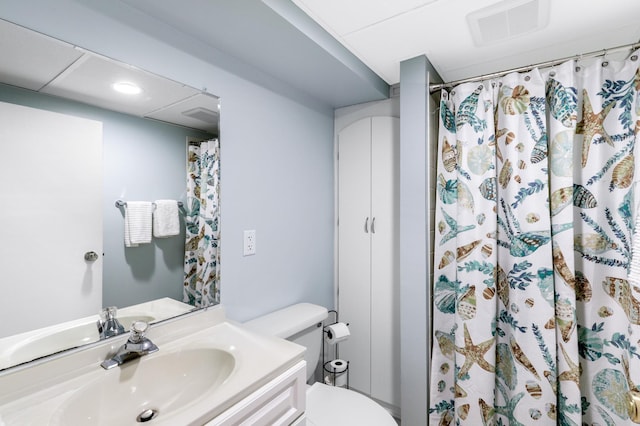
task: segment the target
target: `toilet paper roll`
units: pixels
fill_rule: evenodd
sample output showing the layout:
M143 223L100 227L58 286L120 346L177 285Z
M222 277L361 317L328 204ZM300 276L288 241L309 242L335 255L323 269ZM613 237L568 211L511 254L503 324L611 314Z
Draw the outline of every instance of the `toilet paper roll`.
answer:
M325 340L328 344L332 345L347 339L351 335L348 326L344 323L339 322L325 327Z
M337 374L340 373L344 373L346 370L348 365L347 361L340 359L337 359L330 361L330 371Z
M335 359L329 363L330 372L332 372L333 384L335 386L346 386L347 382L347 371L348 365L347 361L340 359Z

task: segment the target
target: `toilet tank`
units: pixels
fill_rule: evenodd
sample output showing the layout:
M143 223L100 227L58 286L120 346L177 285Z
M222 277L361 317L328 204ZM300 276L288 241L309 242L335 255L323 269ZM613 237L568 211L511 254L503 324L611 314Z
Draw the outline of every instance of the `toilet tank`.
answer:
M308 303L300 303L270 313L242 324L247 328L258 333L280 337L306 347L305 359L307 366L307 379L311 378L318 362L320 355L322 343L322 322L327 318L328 312L325 307Z

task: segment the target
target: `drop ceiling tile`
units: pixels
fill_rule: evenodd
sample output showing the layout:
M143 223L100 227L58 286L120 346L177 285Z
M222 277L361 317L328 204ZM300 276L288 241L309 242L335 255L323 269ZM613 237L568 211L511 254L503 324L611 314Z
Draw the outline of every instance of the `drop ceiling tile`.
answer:
M188 127L203 129L215 134L218 134L219 108L219 98L211 95L199 93L187 99L145 114L146 117L166 122L178 124ZM197 109L195 116L201 116L199 117L210 116L204 120L192 117L186 114L184 114Z
M198 93L197 90L130 66L88 53L83 58L49 85L42 90L42 92L71 99L89 104L138 116L142 116L146 113L190 97ZM143 89L140 95L123 95L114 91L110 86L117 81L126 81L134 83Z
M466 13L452 11L452 3L440 1L429 6L385 21L343 37L343 43L391 85L399 82L399 61L425 54L445 81L449 81L481 75L600 49L638 41L637 33L640 28L640 2L629 0L616 0L617 7L602 3L594 4L587 8L581 7L580 2L572 0L563 2L552 2L551 19L545 29L488 46L478 47L474 45L466 20ZM490 5L493 0L458 3L456 9L469 12Z
M330 32L342 36L359 30L376 23L411 11L428 5L439 0L348 0L293 0L295 4L303 10Z
M0 82L37 91L80 57L82 53L71 45L51 38L0 19L0 70Z
M429 52L442 50L460 52L468 45L472 45L470 34L466 26L464 15L453 15L446 20L441 17L450 11L447 2L437 2L424 9L420 9L385 21L344 37L344 43L351 49L389 84L399 83L399 67L400 61L425 54L431 59Z

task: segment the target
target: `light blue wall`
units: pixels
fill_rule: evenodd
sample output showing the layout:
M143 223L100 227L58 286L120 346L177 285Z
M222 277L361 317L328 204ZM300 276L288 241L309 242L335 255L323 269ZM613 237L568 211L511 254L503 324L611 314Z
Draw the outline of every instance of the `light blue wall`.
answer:
M433 262L426 260L432 258L433 224L433 208L435 193L435 167L437 116L436 104L429 94L429 84L442 82L440 77L424 55L400 62L400 103L401 119L400 178L401 182L400 197L400 242L401 366L401 393L402 423L412 425L426 425L428 421L429 379L431 339L431 293L430 286Z
M271 76L263 76L262 80L271 84L259 85L224 70L242 67L246 75L261 74L260 70L250 69L240 62L224 69L215 61L232 61L228 56L219 57L213 49L167 30L162 33L171 38L170 43L109 19L72 0L36 0L25 2L16 0L3 2L0 17L197 88L204 88L221 97L221 164L222 302L231 318L242 321L293 303L305 301L333 307L333 237L334 233L333 180L333 110ZM257 255L249 257L242 256L242 235L244 229L255 229L257 233ZM185 53L197 50L197 55Z
M104 284L103 306L124 306L153 299L148 296L155 294L182 300L184 245L184 223L181 216L181 232L179 236L163 239L152 238L152 243L125 249L123 241L123 210L115 207L115 200L140 200L173 199L186 201L186 136L208 138L204 132L190 131L177 126L164 125L145 120L119 114L122 118L115 123L105 120L103 129L104 149L104 260L103 274Z
M184 254L184 226L179 236L163 239L153 239L152 243L133 248L125 248L123 237L123 210L115 208L115 199L128 200L184 199L186 184L186 136L206 138L206 133L122 114L26 90L0 84L0 101L8 102L100 121L103 125L103 172L104 176L103 199L103 306L125 306L163 297L171 297L178 300L182 299L183 260ZM82 161L70 157L69 161Z

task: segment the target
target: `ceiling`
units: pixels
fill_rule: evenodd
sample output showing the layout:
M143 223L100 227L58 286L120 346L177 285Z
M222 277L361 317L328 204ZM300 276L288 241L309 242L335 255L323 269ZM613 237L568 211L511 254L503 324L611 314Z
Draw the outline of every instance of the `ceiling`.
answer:
M123 40L118 30L123 24L137 34L156 39L238 76L297 99L312 99L333 108L382 99L389 96L389 86L399 82L400 62L424 54L445 82L482 75L600 50L640 41L640 0L585 1L581 0L207 0L114 0L107 1L83 0L32 0L46 19L34 15L30 6L22 0L4 0L0 17L66 39L74 39L88 27L95 28L97 34L127 43L134 43L136 38ZM72 46L68 54L49 54L51 64L76 60L79 72L86 62L75 55L87 53ZM62 93L72 90L64 80L72 77L63 74L61 79L40 90ZM155 106L135 114L151 115ZM176 97L184 89L175 86ZM475 29L485 40L474 37ZM88 67L95 58L86 61Z
M61 97L128 114L207 131L214 134L218 133L219 100L215 97L184 85L93 53L6 21L0 20L0 69L0 82L45 94ZM134 83L143 90L139 95L124 95L113 90L111 85L119 80Z
M390 85L399 82L399 63L403 60L425 54L444 80L451 81L529 65L640 41L640 0L617 0L597 1L571 0L391 0L292 0ZM513 29L530 28L529 32L504 39L495 39L493 43L479 45L474 40L466 17L472 12L494 5L497 9L503 7L523 6L528 3L535 8L548 8L541 18L549 18L546 26L537 30L529 26L536 13L526 13L513 16L509 23ZM504 24L497 22L495 28Z
M118 0L123 4L257 67L335 106L342 106L388 96L388 85L399 83L400 62L424 54L445 82L472 77L619 46L640 41L640 0L589 1L579 0L237 0L183 0L179 4L171 0ZM488 25L471 25L470 18L487 7L487 15L506 16L506 20L487 19L477 21ZM472 29L479 29L490 41L474 39ZM380 86L380 80L387 84L387 88ZM359 98L353 91L364 94ZM376 76L367 75L370 69Z

